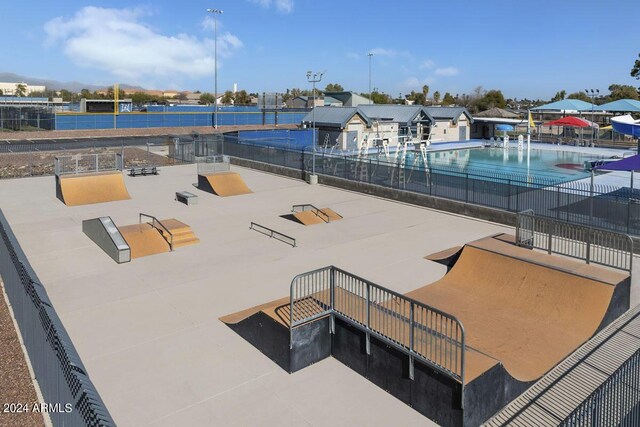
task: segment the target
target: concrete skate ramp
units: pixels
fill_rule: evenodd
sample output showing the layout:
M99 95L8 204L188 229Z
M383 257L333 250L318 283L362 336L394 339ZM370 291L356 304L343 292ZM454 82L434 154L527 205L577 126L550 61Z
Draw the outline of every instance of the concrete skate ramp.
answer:
M216 173L203 175L198 175L198 188L205 191L224 197L248 194L252 193L240 175L234 172L220 172Z
M344 218L331 209L329 208L318 209L321 213L319 214L312 209L293 213L293 217L302 224L306 226L336 221Z
M59 199L68 206L75 206L130 199L131 198L125 186L122 172L117 172L82 174L56 176L56 194Z
M493 237L466 244L455 264L443 279L406 294L410 297L456 316L464 326L468 346L501 362L508 373L517 380L527 382L538 379L590 338L614 316L609 312L620 314L628 308L628 274L588 265L582 263L521 248Z

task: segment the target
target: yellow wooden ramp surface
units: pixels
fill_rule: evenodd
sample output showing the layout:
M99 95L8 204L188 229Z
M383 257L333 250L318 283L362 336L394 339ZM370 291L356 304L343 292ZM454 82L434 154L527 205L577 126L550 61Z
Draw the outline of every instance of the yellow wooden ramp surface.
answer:
M148 224L137 224L119 227L120 232L130 247L132 259L170 251L170 247L168 243L157 229Z
M302 224L306 226L311 225L336 221L344 218L331 209L329 208L323 208L318 210L322 213L318 213L313 210L307 210L293 213L293 217L294 217Z
M224 197L247 194L252 193L240 175L234 172L219 172L221 173L216 173L204 175L200 175L203 179L207 181L212 192L219 196Z
M162 227L153 227L147 223L130 225L118 228L130 247L132 259L141 257L170 251L170 246L171 236L173 236L173 249L198 243L199 239L195 235L189 226L175 219L159 220L168 231L162 229Z
M118 172L84 174L68 175L55 178L57 187L56 192L59 198L68 206L75 206L131 199L125 185L122 173Z
M456 316L465 327L467 345L502 362L506 370L515 378L522 381L532 381L538 379L591 337L601 324L612 298L615 286L562 270L551 267L552 257L521 248L493 239L492 246L481 242L474 248L474 243L466 245L454 266L442 279L406 294L410 297ZM547 266L528 260L540 256L549 260Z

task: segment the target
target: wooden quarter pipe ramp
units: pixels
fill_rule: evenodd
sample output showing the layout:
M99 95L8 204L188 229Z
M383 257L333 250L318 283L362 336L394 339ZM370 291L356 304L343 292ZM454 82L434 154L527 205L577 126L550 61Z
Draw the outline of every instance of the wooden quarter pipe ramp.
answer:
M121 171L113 172L82 174L56 176L56 197L68 206L75 206L107 202L113 201L126 200L131 198L125 186L123 176Z
M252 193L240 175L235 172L219 172L205 175L202 174L198 175L198 188L205 191L224 197L240 195Z

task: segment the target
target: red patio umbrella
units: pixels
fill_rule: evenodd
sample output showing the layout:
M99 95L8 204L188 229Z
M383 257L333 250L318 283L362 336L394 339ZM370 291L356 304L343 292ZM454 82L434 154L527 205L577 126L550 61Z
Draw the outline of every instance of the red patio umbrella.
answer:
M543 124L543 126L554 126L575 127L581 128L590 127L598 127L597 125L588 120L572 116L569 116L548 122Z

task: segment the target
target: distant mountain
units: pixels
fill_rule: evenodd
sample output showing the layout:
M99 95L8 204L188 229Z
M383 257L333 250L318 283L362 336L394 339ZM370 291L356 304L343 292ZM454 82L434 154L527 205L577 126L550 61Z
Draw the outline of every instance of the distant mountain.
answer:
M4 72L0 72L0 82L23 82L30 85L44 85L47 90L58 90L65 89L77 93L83 89L87 89L93 92L97 90L104 89L111 85L105 86L87 84L75 81L67 82L63 82L52 80L24 76L13 73ZM120 84L121 89L129 91L132 90L145 90L141 87L127 84Z

